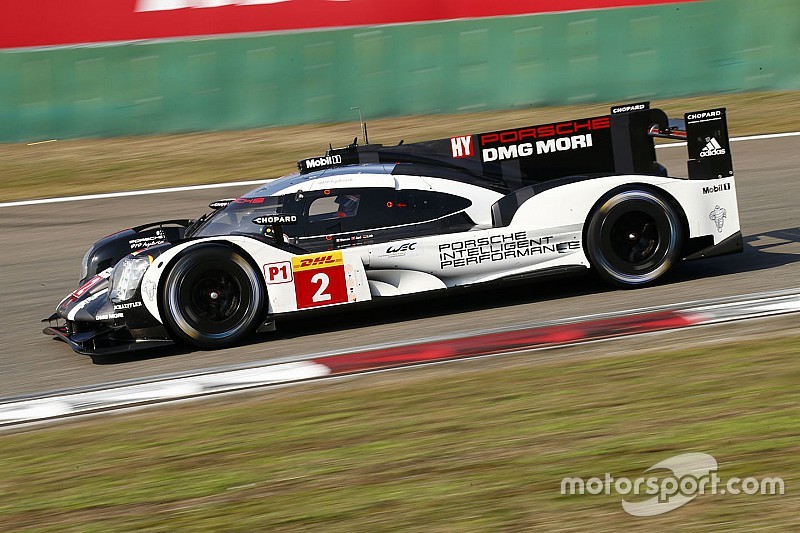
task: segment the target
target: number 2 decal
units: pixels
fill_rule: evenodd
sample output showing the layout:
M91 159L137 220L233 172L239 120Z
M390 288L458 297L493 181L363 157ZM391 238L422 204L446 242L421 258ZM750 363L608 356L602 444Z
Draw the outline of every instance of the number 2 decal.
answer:
M341 251L332 251L310 255L292 257L292 266L297 308L300 309L348 302L348 295L344 263Z
M326 302L332 300L332 295L325 292L329 285L330 279L327 274L319 272L315 274L311 277L311 282L315 284L319 283L319 287L312 298L312 302Z

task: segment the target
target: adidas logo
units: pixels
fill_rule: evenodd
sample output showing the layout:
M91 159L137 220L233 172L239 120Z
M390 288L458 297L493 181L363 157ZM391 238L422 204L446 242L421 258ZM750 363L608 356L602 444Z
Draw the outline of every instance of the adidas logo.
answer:
M721 146L715 138L711 137L712 138L707 138L707 143L700 153L700 157L706 157L726 154L726 150L723 148Z

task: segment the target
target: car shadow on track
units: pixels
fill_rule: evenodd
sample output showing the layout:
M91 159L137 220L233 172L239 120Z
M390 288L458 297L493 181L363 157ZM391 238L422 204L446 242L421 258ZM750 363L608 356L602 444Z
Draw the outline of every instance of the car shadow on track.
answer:
M744 240L744 249L742 255L730 255L689 262L684 264L669 277L669 282L682 282L701 277L711 277L773 269L800 261L800 249L792 253L786 253L784 247L800 243L800 227L795 227L746 236Z
M302 316L278 318L276 331L270 333L253 335L238 344L239 348L271 341L291 339L344 330L352 331L355 339L359 329L406 321L417 320L534 303L542 301L601 293L616 290L602 282L590 273L576 275L548 277L545 282L532 280L501 281L474 287L455 288L435 295L426 293L368 302L356 305L342 312L341 308L333 308L305 311ZM115 365L187 354L197 350L180 346L171 346L144 351L91 357L95 365Z
M309 311L301 316L278 319L276 332L251 336L238 346L246 346L259 344L273 340L284 340L338 331L350 330L357 339L359 329L407 321L461 314L559 299L623 290L608 286L590 273L586 274L524 280L502 281L480 286L451 289L438 295L422 294L365 303L343 312L338 308ZM800 243L800 228L789 228L746 237L743 255L724 256L685 263L656 284L665 285L681 283L697 279L770 269L800 261L800 253L783 253L772 250L791 243ZM178 346L138 352L91 357L95 365L115 365L192 353L194 349ZM476 324L477 328L491 324Z

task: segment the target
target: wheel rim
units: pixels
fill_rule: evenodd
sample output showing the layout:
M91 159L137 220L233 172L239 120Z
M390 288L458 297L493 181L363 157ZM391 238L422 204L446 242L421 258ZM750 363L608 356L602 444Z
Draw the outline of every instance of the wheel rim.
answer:
M181 286L179 298L184 303L183 312L187 320L195 325L196 329L213 334L224 333L240 322L246 308L247 298L243 302L243 293L240 281L229 273L222 270L204 270L194 276L188 276Z
M625 213L619 217L610 229L609 242L610 248L618 260L629 263L631 268L646 266L657 252L661 240L655 219L646 213L639 211Z

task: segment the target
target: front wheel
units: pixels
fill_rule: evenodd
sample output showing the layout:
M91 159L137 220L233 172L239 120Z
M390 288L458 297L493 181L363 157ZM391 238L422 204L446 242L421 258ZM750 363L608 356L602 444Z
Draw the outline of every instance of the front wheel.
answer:
M190 250L178 259L166 278L161 300L165 323L179 340L202 349L215 349L232 345L250 333L257 325L265 298L264 289L256 271L247 260L236 250L220 245L207 245Z
M658 194L647 190L628 190L617 193L603 202L590 218L586 237L588 257L593 267L604 280L625 288L634 288L651 283L663 275L679 260L683 234L681 217L673 206Z

